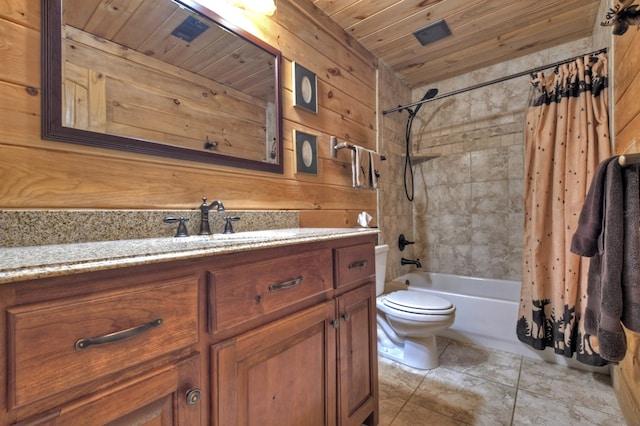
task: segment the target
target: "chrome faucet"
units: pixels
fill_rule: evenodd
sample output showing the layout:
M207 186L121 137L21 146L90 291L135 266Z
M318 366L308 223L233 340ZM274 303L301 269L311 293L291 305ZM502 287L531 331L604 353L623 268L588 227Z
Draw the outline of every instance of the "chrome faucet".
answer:
M202 203L200 206L201 215L201 219L199 235L211 235L211 232L209 222L209 212L212 208L219 212L224 212L225 208L220 200L214 200L211 204L207 204L207 197L202 197Z
M417 269L418 268L421 268L422 266L419 259L413 260L411 259L401 258L401 265L415 265Z

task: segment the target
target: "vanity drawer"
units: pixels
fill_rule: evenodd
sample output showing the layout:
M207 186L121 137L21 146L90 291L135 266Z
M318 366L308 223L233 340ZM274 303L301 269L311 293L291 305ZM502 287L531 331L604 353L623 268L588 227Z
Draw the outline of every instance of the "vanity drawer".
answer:
M267 261L211 272L211 285L210 298L212 331L216 332L257 318L265 314L273 312L327 291L332 288L333 268L331 250L326 249L294 256L286 256Z
M336 275L335 280L337 288L368 279L375 276L375 246L372 244L361 244L352 246L335 249L335 271Z
M165 281L118 290L49 302L14 307L7 309L9 386L10 407L15 408L130 367L197 342L198 323L197 304L198 276L190 275Z

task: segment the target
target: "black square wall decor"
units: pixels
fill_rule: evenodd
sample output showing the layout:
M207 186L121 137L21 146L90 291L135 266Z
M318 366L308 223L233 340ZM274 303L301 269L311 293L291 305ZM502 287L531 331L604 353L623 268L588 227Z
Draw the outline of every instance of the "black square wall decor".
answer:
M318 112L317 87L317 76L312 72L295 62L292 63L293 71L293 92L294 106L305 109L314 114Z
M317 136L294 130L295 149L296 159L296 173L304 173L318 175L318 163L317 140Z

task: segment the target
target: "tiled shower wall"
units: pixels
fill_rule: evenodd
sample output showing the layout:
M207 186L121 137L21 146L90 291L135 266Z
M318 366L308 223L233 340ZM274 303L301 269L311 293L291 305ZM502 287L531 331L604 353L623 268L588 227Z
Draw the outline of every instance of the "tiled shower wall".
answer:
M408 257L412 256L411 250L399 251L397 246L398 234L406 234L408 238L413 238L413 206L405 197L402 180L402 169L404 162L404 132L407 114L393 113L383 116L379 110L379 150L388 159L380 164L381 169L380 188L378 192L378 225L381 231L379 238L379 243L389 245L386 273L387 280L397 277L406 271L405 267L401 266L400 260L403 254ZM381 110L389 109L399 105L409 103L411 99L411 90L387 68L383 64L379 64L378 79L378 102Z
M420 235L420 255L426 270L461 275L517 280L520 276L523 214L522 207L523 135L515 124L508 133L483 137L471 144L460 143L462 152L448 154L421 164L416 173L416 195L414 225L417 229L413 234Z
M513 280L521 280L521 263L523 224L523 194L524 112L528 101L530 86L526 76L428 103L423 106L414 123L412 138L412 151L418 155L414 157L416 198L413 204L413 234L416 241L414 253L424 265L423 270L471 276ZM414 90L411 97L418 101L429 87L437 87L442 94L546 64L551 63L594 50L592 38L580 40L465 75ZM423 159L431 155L438 156L432 159Z

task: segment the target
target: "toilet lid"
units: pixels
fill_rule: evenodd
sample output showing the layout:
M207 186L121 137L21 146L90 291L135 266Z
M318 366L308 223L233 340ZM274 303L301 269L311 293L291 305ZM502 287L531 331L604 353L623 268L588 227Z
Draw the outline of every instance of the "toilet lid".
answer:
M387 306L405 311L419 313L445 314L453 308L452 303L443 298L420 291L399 290L386 295L384 302Z

